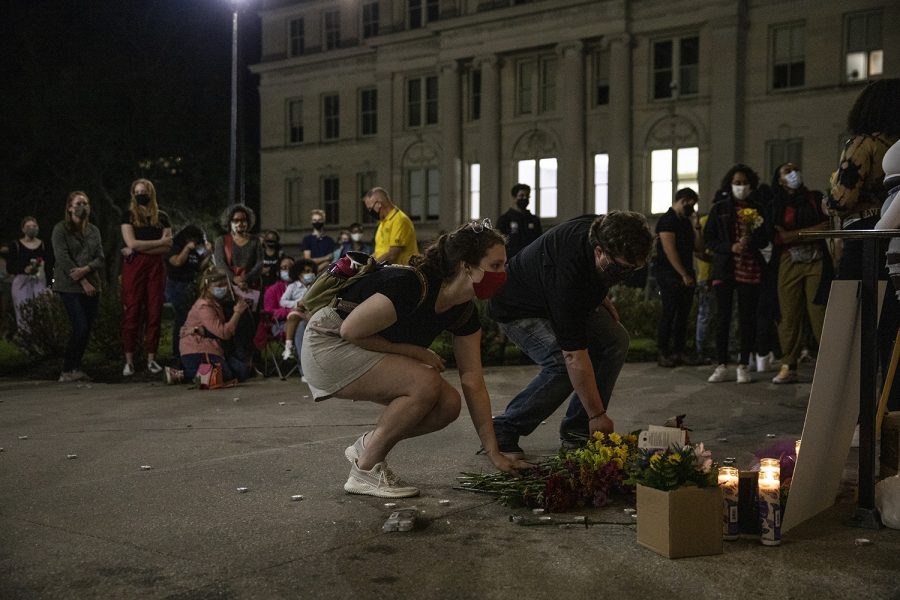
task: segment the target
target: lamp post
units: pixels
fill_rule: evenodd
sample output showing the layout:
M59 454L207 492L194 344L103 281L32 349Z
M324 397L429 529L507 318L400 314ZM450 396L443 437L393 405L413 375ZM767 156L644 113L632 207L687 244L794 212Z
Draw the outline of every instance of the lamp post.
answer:
M237 201L237 169L238 117L238 21L240 0L230 0L232 7L232 52L231 75L231 99L230 124L229 184L229 200L232 205Z

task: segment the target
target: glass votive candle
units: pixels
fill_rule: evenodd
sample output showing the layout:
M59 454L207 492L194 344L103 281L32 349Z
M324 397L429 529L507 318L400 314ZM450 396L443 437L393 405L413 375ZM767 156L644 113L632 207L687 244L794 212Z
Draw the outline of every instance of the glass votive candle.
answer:
M736 540L739 536L738 509L739 475L739 469L729 466L724 466L719 468L718 473L718 484L722 491L723 503L723 539L728 540Z

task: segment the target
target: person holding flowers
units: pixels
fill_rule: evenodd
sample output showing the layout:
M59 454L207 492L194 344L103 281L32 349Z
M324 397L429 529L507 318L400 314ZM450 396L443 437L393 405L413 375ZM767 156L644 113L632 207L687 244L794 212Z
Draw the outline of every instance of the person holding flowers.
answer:
M736 376L737 383L751 383L748 365L751 352L766 353L756 346L756 316L762 278L763 257L759 251L769 243L769 226L764 220L762 207L758 199L759 177L753 169L743 164L737 164L729 170L723 179L718 194L719 200L713 204L703 233L705 246L713 253L711 280L717 304L717 368L707 380L712 383L728 380L729 337L733 308L733 296L737 292L740 344L740 355Z
M35 298L48 288L48 274L52 268L51 252L38 236L39 228L37 219L27 215L21 222L21 237L9 245L9 253L7 259L7 272L13 276L11 292L19 336L27 335L27 325L23 317L22 305Z

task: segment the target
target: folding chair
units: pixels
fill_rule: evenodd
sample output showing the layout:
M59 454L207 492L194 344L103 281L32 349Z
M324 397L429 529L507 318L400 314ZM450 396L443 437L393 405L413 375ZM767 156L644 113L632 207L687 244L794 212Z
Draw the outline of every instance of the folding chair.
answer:
M269 313L261 312L259 316L259 322L254 342L263 355L264 359L263 373L267 378L277 373L281 380L285 380L300 369L295 356L285 361L282 357L285 345L285 335L283 330L273 335L273 327L276 323ZM292 361L292 366L288 367Z

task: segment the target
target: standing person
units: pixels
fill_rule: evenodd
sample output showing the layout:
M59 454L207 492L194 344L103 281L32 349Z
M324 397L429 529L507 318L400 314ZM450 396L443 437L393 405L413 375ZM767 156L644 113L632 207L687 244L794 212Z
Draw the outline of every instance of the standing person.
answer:
M332 261L335 248L335 244L334 239L324 233L325 221L326 216L324 211L317 209L313 209L310 214L311 220L312 233L304 237L301 243L301 250L303 258L313 260L317 266L317 270L324 268Z
M780 372L771 380L776 385L797 382L797 367L803 343L802 335L804 319L808 317L813 336L818 344L821 337L829 288L832 276L831 258L824 240L804 241L799 238L800 232L824 230L829 220L822 210L822 193L807 189L803 184L802 174L797 166L789 162L778 167L773 175L772 188L775 192L773 203L774 247L772 260L777 270L777 294L780 317L778 331L782 352Z
M883 169L885 173L884 184L890 193L881 209L881 217L875 229L900 229L900 140L886 152L882 162ZM891 239L886 255L886 259L890 283L886 291L882 314L890 313L892 309L896 312L900 298L900 237ZM889 337L892 327L895 332L899 327L896 322L892 323L886 320L879 325L879 333L883 336L880 340L880 349L883 355L882 372L887 373L888 358L894 350L887 342L885 338ZM890 389L887 407L889 411L900 410L900 375L896 371Z
M163 369L155 360L160 337L162 309L166 280L165 258L173 244L171 225L168 216L159 209L155 187L148 179L136 179L131 186L129 208L123 214L121 233L125 246L122 250L123 257L121 290L123 307L122 335L125 363L122 374L127 377L135 373L133 358L142 321L144 326L144 350L147 356L147 369L152 373L160 373Z
M531 192L531 187L523 183L517 183L511 189L513 206L498 218L497 229L507 237L506 247L509 260L525 247L535 240L543 233L540 219L528 210Z
M696 319L695 342L696 355L695 359L698 364L710 364L711 361L707 354L707 341L710 329L714 316L714 298L711 288L710 274L711 270L711 255L703 242L703 231L708 221L708 213L699 217L695 230L701 239L701 247L695 250L696 295L697 311Z
M227 354L222 342L231 339L236 335L239 322L243 313L248 310L248 304L241 298L235 302L231 316L226 318L223 302L229 295L229 281L227 272L218 270L207 275L202 283L200 296L191 308L185 324L180 333L180 351L183 370L172 369L166 366L165 373L166 383L173 384L193 380L200 365L204 363L219 365L222 370L223 380L228 381L234 379L244 381L248 375L248 367L241 359Z
M659 321L657 341L658 345L658 365L664 367L674 367L680 364L694 364L694 360L685 355L685 343L687 320L692 307L696 277L693 267L693 254L702 244L695 208L698 197L692 188L682 188L676 192L672 206L658 221L656 227L657 238L655 259L652 265L662 303L662 311Z
M197 275L205 269L211 258L211 245L206 241L203 231L195 225L187 225L175 235L166 264L166 276L165 299L173 306L172 347L173 360L179 362L179 335L188 313L195 299L195 291L194 286Z
M574 392L560 427L560 438L564 447L577 446L588 434L598 431L609 433L614 430L614 423L606 413L616 381L628 351L628 333L619 321L618 314L607 295L610 288L631 272L644 266L651 251L653 236L644 217L636 212L611 211L607 216L584 215L554 227L511 259L508 265L509 282L490 301L490 313L508 339L542 369L493 422L500 450L510 456L520 456L524 453L518 444L520 436L528 435Z
M526 463L510 460L499 451L491 423L491 405L482 370L480 346L481 328L473 298L489 298L503 282L506 258L503 238L483 221L464 225L449 234L441 235L418 260L417 269L381 268L341 291L343 300L356 305L351 312L329 307L316 311L308 324L302 347L302 365L315 401L337 397L380 404L385 407L374 430L363 434L344 453L352 465L344 491L381 497L407 497L417 495L420 490L401 481L386 464L386 455L402 440L442 429L459 417L461 396L440 374L444 369L444 361L428 347L444 329L453 333L453 346L463 392L475 430L495 467L505 471L528 467Z
M48 288L47 274L52 267L51 252L38 236L39 228L37 220L33 217L27 216L21 222L21 237L9 245L6 268L8 273L13 276L11 290L13 304L19 335L27 335L27 325L24 320L22 312L22 305L38 296Z
M259 238L250 234L255 224L255 212L244 204L234 204L224 212L222 225L228 229L227 233L216 240L214 250L215 263L216 267L223 270L237 289L248 297L256 296L258 303L261 284L262 259L263 253ZM256 327L251 311L243 312L231 344L233 349L229 354L249 366L252 364L255 348L253 343ZM230 293L227 299L222 302L226 319L231 320L233 307L233 298Z
M740 358L738 362L736 378L738 383L751 383L748 366L751 352L756 349L756 332L757 310L762 279L762 256L759 251L768 244L766 227L763 218L764 209L757 200L756 193L759 183L758 175L749 166L738 164L731 168L722 180L719 194L721 198L711 208L707 223L703 231L705 245L713 254L711 277L717 306L717 368L707 380L712 383L726 381L728 376L729 353L728 349L735 290L737 291L740 346Z
M405 265L409 264L411 257L419 254L416 233L411 219L393 203L387 192L383 188L377 187L369 191L365 196L363 202L372 217L380 221L375 236L375 250L374 255L377 262Z
M55 261L53 291L59 295L70 321L72 332L66 347L62 372L58 381L63 382L75 381L89 378L81 369L81 363L88 341L91 329L97 313L101 283L100 273L104 265L104 253L99 229L89 222L90 206L88 197L83 191L74 191L68 195L64 220L56 224L53 230L51 240Z
M263 233L262 240L263 248L261 278L261 288L264 290L279 281L279 265L285 254L280 243L280 236L278 232L274 230L267 230Z

